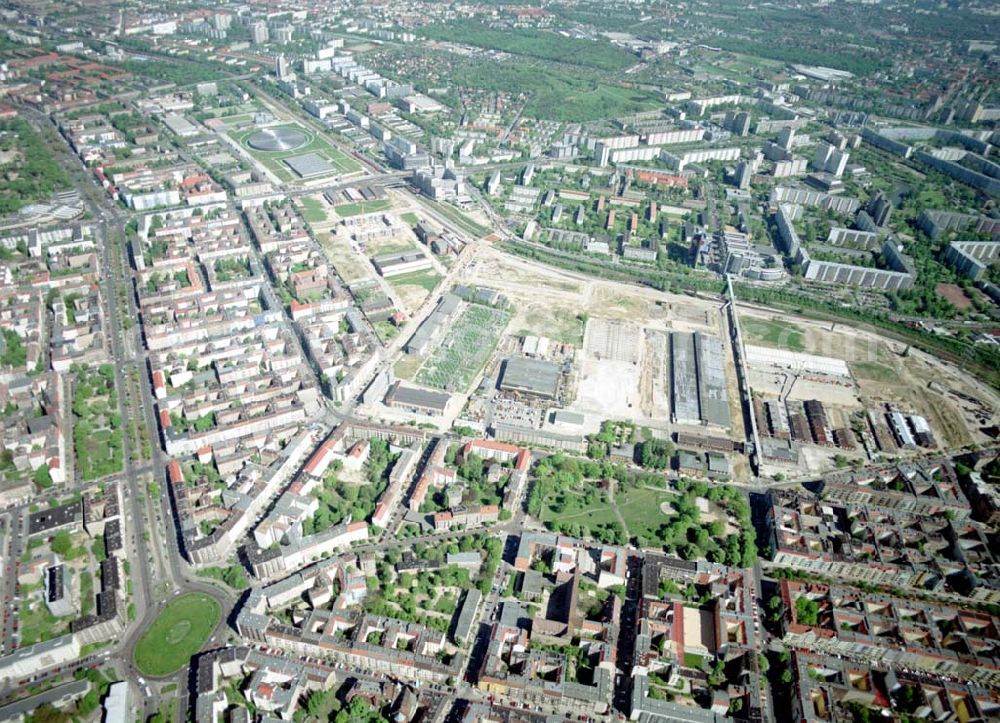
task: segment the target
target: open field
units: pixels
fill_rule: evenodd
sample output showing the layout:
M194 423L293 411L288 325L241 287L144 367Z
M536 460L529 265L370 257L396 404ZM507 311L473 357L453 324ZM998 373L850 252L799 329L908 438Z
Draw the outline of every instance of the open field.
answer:
M315 153L331 163L336 173L347 174L362 170L359 163L342 152L321 136L295 123L288 123L273 128L287 128L308 134L310 138L309 142L298 148L292 150L271 152L258 150L250 147L246 140L261 129L255 127L231 133L231 137L248 153L264 165L280 179L287 182L300 180L283 161L293 157L311 153Z
M606 71L620 71L634 63L634 58L626 51L609 43L602 39L598 41L567 37L559 34L531 29L516 29L498 30L470 21L454 21L447 24L434 24L425 26L421 31L426 37L504 51L512 54L527 56L549 61L574 64Z
M315 197L304 197L300 199L302 217L307 223L314 224L320 224L327 221L327 215L323 200Z
M135 665L143 674L154 677L168 676L180 669L200 650L219 621L221 612L218 603L209 597L199 593L190 593L173 598L160 613L138 643L135 650Z
M379 199L375 200L341 204L334 207L336 214L341 217L348 217L388 210L392 207L392 202L388 199Z
M556 269L529 263L518 258L504 254L492 247L482 246L475 266L470 268L473 282L484 285L492 285L497 288L510 288L514 290L534 291L548 295L579 298L588 282L581 282Z
M378 239L373 239L365 245L364 250L369 257L373 257L418 251L418 247L407 237L401 237L395 236L390 238Z
M396 276L387 279L391 285L396 287L411 286L417 286L429 292L435 289L441 278L434 270L424 270Z
M618 289L608 286L599 286L594 291L593 300L600 308L600 317L627 320L644 319L648 318L650 311L650 303L648 299L642 296L631 293L626 289Z
M582 318L573 306L556 303L541 303L529 304L520 304L512 326L515 335L541 335L562 343L580 347L583 341L584 325Z
M421 361L418 357L410 356L402 356L395 364L393 369L396 377L403 379L411 380L415 377L421 366Z
M898 379L898 372L890 366L882 363L871 361L860 361L850 363L850 369L856 378L879 382L891 382Z
M395 290L406 310L410 312L416 310L433 291L441 281L441 276L433 270L424 270L388 278L388 282Z
M742 317L740 321L740 326L747 342L759 342L765 345L797 352L805 352L802 330L794 325L771 320L766 320L753 317Z
M455 322L447 337L434 350L416 375L417 381L428 386L448 391L465 391L481 371L495 348L498 341L511 316L509 311L476 305L469 305Z
M369 263L353 250L346 238L333 234L325 234L320 237L320 244L333 267L345 282L349 283L373 277L373 272Z

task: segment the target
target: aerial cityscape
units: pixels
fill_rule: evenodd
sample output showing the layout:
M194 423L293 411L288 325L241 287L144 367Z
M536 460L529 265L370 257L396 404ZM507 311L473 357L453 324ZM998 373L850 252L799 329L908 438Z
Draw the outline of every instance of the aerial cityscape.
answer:
M554 723L558 721L903 723L1000 721L1000 7L996 0L682 0L480 2L296 0L0 0L0 723Z

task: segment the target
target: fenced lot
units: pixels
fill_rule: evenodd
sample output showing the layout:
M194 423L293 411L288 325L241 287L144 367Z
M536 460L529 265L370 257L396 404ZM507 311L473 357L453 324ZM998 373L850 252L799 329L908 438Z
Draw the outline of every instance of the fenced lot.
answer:
M448 334L418 371L416 379L419 383L442 390L464 392L486 364L511 316L508 311L474 304L470 304L461 314Z

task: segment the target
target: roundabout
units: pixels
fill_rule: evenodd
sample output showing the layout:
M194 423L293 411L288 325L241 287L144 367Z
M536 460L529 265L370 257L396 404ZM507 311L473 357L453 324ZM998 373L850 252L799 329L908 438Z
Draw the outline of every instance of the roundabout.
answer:
M190 660L204 645L221 619L221 609L219 603L207 595L200 593L187 593L174 598L166 604L136 644L134 655L135 666L144 675L155 678L171 675L186 665Z

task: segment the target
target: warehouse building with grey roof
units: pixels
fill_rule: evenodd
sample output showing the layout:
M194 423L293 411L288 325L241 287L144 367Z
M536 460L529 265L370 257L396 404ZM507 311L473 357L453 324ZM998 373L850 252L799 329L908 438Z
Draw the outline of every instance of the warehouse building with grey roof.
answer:
M517 394L552 400L556 398L561 374L559 366L551 362L543 360L520 357L513 357L505 361L500 383L500 390Z
M721 339L699 332L672 332L670 336L671 348L671 387L672 421L679 424L698 424L729 428L731 424L728 394L726 383L724 350Z
M440 415L444 413L451 398L449 394L409 386L396 382L389 390L384 399L385 404L390 407L425 415Z

